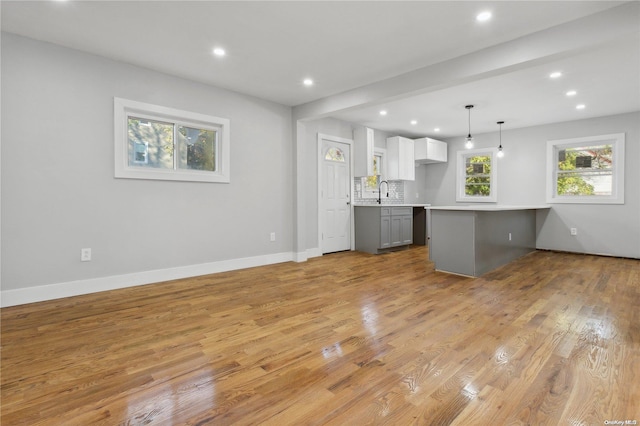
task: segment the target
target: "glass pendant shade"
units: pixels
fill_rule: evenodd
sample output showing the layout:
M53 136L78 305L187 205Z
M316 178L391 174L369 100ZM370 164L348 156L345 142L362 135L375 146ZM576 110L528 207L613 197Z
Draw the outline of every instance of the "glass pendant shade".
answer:
M469 149L473 148L474 144L474 138L469 135L465 139L465 146L468 150Z

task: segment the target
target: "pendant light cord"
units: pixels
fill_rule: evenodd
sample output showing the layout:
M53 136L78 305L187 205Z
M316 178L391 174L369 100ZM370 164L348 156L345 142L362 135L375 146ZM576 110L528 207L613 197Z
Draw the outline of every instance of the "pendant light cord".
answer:
M474 105L466 105L465 107L468 111L468 129L469 131L467 139L471 139L472 138L471 134L470 117L471 109L474 108Z
M499 144L497 156L501 159L504 155L504 153L502 145L502 124L504 124L504 121L498 121L497 123L499 126Z

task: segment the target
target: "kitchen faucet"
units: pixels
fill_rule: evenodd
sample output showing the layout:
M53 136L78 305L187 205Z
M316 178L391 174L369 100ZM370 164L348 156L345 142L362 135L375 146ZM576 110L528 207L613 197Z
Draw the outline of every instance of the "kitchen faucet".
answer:
M381 185L384 183L386 183L387 187L387 191L386 196L388 199L389 195L389 191L388 193L389 187L389 185L387 181L385 180L381 180L383 181L380 181L378 189L379 195L379 196L376 203L381 204L382 200L381 199Z

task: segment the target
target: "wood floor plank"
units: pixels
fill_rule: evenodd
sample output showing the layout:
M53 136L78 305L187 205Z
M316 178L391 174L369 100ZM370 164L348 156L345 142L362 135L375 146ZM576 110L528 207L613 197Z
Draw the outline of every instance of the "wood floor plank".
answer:
M537 251L476 279L435 272L424 246L378 256L355 252L330 254L301 263L292 262L1 309L0 387L1 425L227 425L350 424L437 425L529 424L533 425L604 424L605 420L640 420L640 260Z

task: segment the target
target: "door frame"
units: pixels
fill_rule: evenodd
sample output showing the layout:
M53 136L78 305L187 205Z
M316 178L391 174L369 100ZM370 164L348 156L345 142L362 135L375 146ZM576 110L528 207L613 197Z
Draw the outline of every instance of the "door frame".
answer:
M323 160L322 151L322 141L327 140L345 144L349 146L349 188L350 210L350 251L355 250L355 231L354 218L353 189L354 150L354 140L326 134L317 133L317 164L318 168L317 177L317 206L318 204L317 215L318 246L321 256L323 251L323 238L322 240L323 224L322 219L323 203L321 195L323 174L322 169Z

